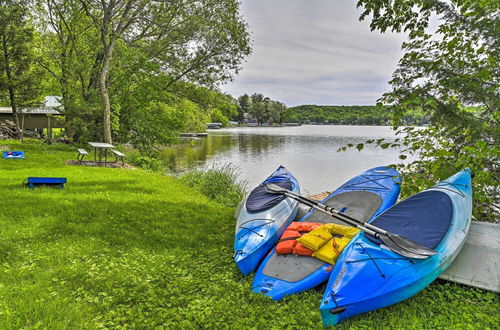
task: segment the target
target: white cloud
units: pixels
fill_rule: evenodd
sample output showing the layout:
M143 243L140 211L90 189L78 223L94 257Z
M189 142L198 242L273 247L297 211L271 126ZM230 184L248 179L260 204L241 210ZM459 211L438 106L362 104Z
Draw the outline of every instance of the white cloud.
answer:
M241 7L243 16L248 22L254 42L253 53L247 60L243 69L234 81L224 86L223 90L237 96L246 93L258 92L291 106L301 104L373 104L388 87L387 83L401 56L400 44L406 36L387 33L371 32L367 22L358 22L360 11L355 8L355 1L341 0L243 0Z

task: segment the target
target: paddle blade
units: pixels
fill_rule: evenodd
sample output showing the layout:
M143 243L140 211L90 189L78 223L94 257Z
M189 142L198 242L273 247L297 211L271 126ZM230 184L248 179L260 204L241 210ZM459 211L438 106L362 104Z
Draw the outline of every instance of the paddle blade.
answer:
M411 252L401 248L401 247L396 244L387 236L381 235L377 235L377 236L384 244L386 246L392 251L400 255L408 258L417 259L425 259L429 257L428 255L419 254Z
M279 194L277 193L283 194L288 192L290 191L277 185L272 183L267 183L265 187L266 191L266 192L270 193Z
M404 237L397 234L387 232L387 236L396 244L402 248L406 250L414 253L421 254L429 256L435 255L438 253L437 252L422 245L412 241L409 239Z

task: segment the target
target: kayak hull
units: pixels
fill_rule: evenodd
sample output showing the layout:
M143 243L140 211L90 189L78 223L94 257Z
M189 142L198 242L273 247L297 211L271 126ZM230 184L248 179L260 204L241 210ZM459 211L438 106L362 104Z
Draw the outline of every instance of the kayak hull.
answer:
M247 275L254 271L269 250L296 216L298 209L298 202L290 198L285 198L274 207L257 212L252 212L248 210L244 201L235 215L237 219L235 234L234 251L234 261L242 274ZM285 167L281 166L276 170L260 185L267 183L287 180L291 182L291 192L300 193L300 187L295 177Z
M277 255L274 247L260 265L256 273L251 291L268 296L275 300L279 300L288 295L298 293L314 287L328 280L333 266L316 258L307 256L287 255ZM370 221L396 202L400 189L400 180L399 173L394 169L383 167L377 167L364 172L345 183L321 202L340 210L344 209L345 213L365 221ZM316 222L332 222L332 218L327 216L318 220L318 211L310 211L299 221ZM371 205L364 205L363 201L371 198L375 202Z
M472 209L472 194L470 173L466 170L460 172L435 186L413 197L438 191L449 196L452 207L452 214L450 224L442 239L434 249L439 254L423 259L410 259L401 256L380 246L364 234L360 234L344 252L340 257L333 270L325 291L320 308L322 319L325 326L335 325L353 316L391 305L413 296L425 288L447 268L460 251L465 241L470 225ZM406 202L404 201L392 208L400 207Z

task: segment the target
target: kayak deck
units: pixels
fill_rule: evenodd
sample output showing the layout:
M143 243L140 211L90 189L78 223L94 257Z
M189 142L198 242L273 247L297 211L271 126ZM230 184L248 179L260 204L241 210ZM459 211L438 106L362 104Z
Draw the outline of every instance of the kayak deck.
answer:
M399 193L400 177L398 172L392 168L383 166L370 169L352 178L337 189L320 203L333 207L346 214L366 222L371 220L377 215L385 210L395 202ZM291 254L277 256L275 247L262 262L257 271L252 286L252 291L265 295L275 300L280 300L285 296L304 291L320 284L327 280L332 269L331 264L311 256L299 256ZM324 215L317 211L313 210L306 213L299 221L306 222L346 224L336 221L331 215Z
M310 256L300 256L292 254L282 255L274 253L268 261L262 271L263 275L289 282L296 282L306 277L324 266L326 262ZM333 196L325 202L323 204L334 208L338 210L343 210L343 213L359 219L365 222L369 220L380 207L382 200L378 195L371 192L363 191L350 191ZM306 217L306 222L329 223L335 223L344 225L345 223L321 212L315 212Z

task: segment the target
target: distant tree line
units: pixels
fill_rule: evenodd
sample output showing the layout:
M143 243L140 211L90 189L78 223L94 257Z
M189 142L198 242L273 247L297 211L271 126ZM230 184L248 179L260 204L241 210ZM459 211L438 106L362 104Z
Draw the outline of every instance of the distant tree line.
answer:
M65 134L75 142L93 140L131 142L144 147L172 141L179 131L192 131L204 129L205 122L214 121L226 122L229 118L237 116L238 102L231 97L217 91L217 86L229 80L239 70L244 59L251 52L248 28L239 11L239 2L235 0L119 0L111 1L89 0L0 0L0 105L12 107L14 120L19 128L17 113L20 108L39 104L45 95L61 95L65 113Z
M231 112L230 117L241 122L254 122L260 124L281 124L285 122L308 124L310 123L327 124L368 125L389 125L395 114L391 112L391 108L378 105L379 106L334 106L312 105L303 105L292 107L287 107L281 102L272 99L259 93L252 94L244 94L237 98L237 114ZM400 118L402 122L408 125L424 125L429 123L429 116L425 116L423 112L416 109L408 109L404 114L400 114Z
M302 105L289 108L286 120L291 122L302 123L346 124L347 125L389 125L393 116L389 108L378 106L331 106L309 105ZM429 118L422 113L414 110L408 110L402 117L403 123L411 125L423 125L428 123Z

